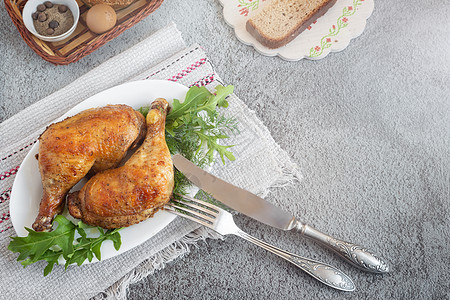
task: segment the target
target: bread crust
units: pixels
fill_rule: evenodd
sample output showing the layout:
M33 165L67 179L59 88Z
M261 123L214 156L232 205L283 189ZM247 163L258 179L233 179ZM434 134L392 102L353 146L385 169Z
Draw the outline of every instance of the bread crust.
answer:
M330 0L324 5L318 9L315 13L310 15L304 22L300 22L295 26L280 39L272 38L268 36L261 32L261 31L251 18L247 20L246 25L246 30L259 42L263 45L271 49L279 48L289 43L294 39L309 26L316 20L325 14L338 0Z

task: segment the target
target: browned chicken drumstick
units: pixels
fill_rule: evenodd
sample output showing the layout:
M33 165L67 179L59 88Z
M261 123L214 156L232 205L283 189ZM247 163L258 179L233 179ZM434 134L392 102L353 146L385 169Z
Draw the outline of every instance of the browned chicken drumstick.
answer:
M110 105L103 107L86 110L76 115L49 126L39 138L39 152L38 159L43 188L43 196L40 204L39 213L32 227L36 231L47 231L51 229L53 219L58 214L62 212L66 195L73 186L89 173L93 174L117 166L130 148L134 147L145 137L146 131L145 120L142 114L127 105Z
M172 193L174 184L174 173L172 159L165 140L165 120L169 105L165 99L159 98L154 101L146 118L147 126L147 135L142 145L123 166L105 171L94 176L87 182L79 192L68 194L68 206L70 214L76 218L81 219L84 223L109 229L130 226L151 217L154 213L168 202Z

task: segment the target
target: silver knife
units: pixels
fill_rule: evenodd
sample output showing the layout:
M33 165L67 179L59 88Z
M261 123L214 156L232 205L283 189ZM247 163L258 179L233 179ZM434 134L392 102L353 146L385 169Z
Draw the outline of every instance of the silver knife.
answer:
M291 214L270 203L262 198L250 192L235 186L211 174L200 168L182 156L178 154L172 157L175 167L181 172L195 185L199 188L210 194L217 200L231 208L270 226L284 230L293 230L298 232L305 236L321 243L335 251L355 266L363 270L378 273L385 273L389 272L389 267L385 260L379 256L375 255L374 252L358 245L340 240L323 233L306 224L301 222Z

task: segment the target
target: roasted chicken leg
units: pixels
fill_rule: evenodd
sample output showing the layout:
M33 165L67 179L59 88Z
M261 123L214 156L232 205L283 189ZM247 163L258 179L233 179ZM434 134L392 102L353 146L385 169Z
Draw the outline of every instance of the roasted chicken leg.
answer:
M147 135L142 145L123 166L96 174L87 182L79 192L71 193L68 197L68 207L71 215L89 225L98 226L108 229L130 226L151 217L154 213L168 202L172 193L174 184L174 173L172 159L165 140L165 120L169 105L165 99L159 98L154 101L146 118L147 126Z
M100 108L89 109L69 118L49 126L39 138L39 149L38 160L43 188L43 196L40 204L39 213L32 227L36 231L47 231L51 229L53 219L58 214L62 212L66 196L71 188L90 172L93 174L117 166L130 148L134 147L145 137L146 131L145 120L142 114L127 105L110 105Z

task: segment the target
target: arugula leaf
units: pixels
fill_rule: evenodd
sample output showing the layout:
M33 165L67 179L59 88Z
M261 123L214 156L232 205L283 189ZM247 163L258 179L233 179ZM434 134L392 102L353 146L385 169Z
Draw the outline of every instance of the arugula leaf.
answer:
M18 261L27 259L26 264L28 265L37 261L46 256L45 254L47 250L53 246L58 246L64 258L68 258L73 251L73 243L75 231L75 225L71 222L62 216L57 216L54 220L58 223L58 227L54 231L48 232L36 232L29 228L25 228L28 232L28 236L24 237L12 237L12 240L8 247L9 250L20 253Z
M108 234L108 239L113 241L113 245L116 250L119 250L121 246L122 242L121 241L121 237L119 232L117 231L121 229L116 229L112 231Z
M46 267L44 269L44 276L46 276L52 271L55 264L59 264L58 262L60 255L60 253L54 252L49 250L45 253L48 253L43 259L47 261L48 263Z
M173 100L172 108L166 119L167 122L173 121L185 114L188 113L190 109L195 109L195 106L199 105L200 103L204 103L205 99L212 94L204 87L191 86L186 94L184 102L182 103L177 99Z
M12 240L7 248L11 251L20 253L16 261L22 261L21 263L24 267L41 260L47 261L48 263L44 270L44 276L47 276L52 270L55 264L59 264L59 259L61 256L66 260L65 269L71 264L75 263L80 266L85 260L92 261L94 254L97 259L101 260L100 248L103 242L107 240L112 240L116 251L121 247L121 240L119 232L120 229L109 230L105 231L99 227L99 237L88 238L85 229L95 228L80 222L76 225L61 215L57 215L54 221L58 224L55 230L48 232L35 232L34 230L27 228L28 234L26 237L11 237ZM74 241L75 234L77 232L81 236Z

